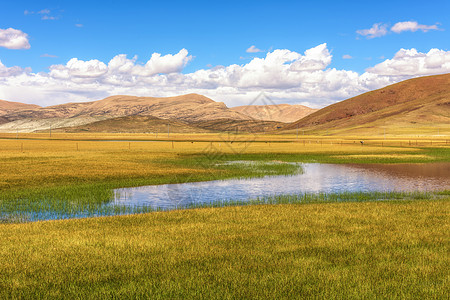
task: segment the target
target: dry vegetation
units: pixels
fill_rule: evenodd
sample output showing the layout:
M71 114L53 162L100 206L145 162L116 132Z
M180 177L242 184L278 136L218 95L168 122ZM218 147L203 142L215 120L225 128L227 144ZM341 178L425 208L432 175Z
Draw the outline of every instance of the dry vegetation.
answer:
M270 298L349 298L446 299L449 293L448 270L448 219L450 201L417 201L290 205L268 205L187 210L131 216L0 225L0 298L6 298L179 298L241 299Z
M35 222L20 224L0 224L0 298L140 298L291 298L295 297L348 298L445 298L448 294L448 247L449 195L444 192L440 198L433 200L374 201L363 203L338 203L263 205L211 208L76 220ZM48 134L37 134L3 135L0 141L0 204L12 203L25 195L37 203L42 195L71 203L76 199L86 201L106 201L112 188L183 181L192 181L256 175L252 170L232 169L215 162L231 160L345 162L421 162L449 161L449 145L445 139L418 138L417 142L403 138L364 137L365 144L361 145L356 137L297 136L212 134L172 135L158 141L142 141L156 138L147 134L52 134L51 141Z

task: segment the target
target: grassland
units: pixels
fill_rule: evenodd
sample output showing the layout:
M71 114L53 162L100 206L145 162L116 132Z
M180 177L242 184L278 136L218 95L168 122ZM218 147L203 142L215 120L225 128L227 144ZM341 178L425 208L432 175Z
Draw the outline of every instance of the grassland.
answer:
M450 151L446 139L418 139L413 141L401 139L365 139L364 145L352 137L335 138L315 136L305 137L269 135L237 135L229 134L217 135L205 134L172 136L173 140L163 139L148 141L149 136L134 134L127 135L109 134L90 135L86 134L54 134L50 140L47 134L21 134L17 140L10 134L0 141L0 208L2 212L23 211L59 211L63 213L73 213L84 211L93 214L110 199L114 188L135 186L242 177L261 176L267 174L285 174L294 172L295 168L287 164L267 164L259 168L250 168L224 164L225 161L246 160L265 162L274 160L288 161L342 163L351 162L370 163L387 162L430 162L449 161Z
M362 194L317 196L304 199L286 197L255 202L260 205L194 209L124 216L0 225L0 298L138 298L300 298L304 297L337 298L445 298L449 293L448 252L449 196L447 192L441 194L387 195ZM99 134L95 136L79 134L40 134L17 135L9 134L0 139L0 209L43 209L42 205L51 205L59 209L80 209L99 206L109 200L112 188L239 177L260 176L268 172L283 174L295 171L287 164L261 164L254 168L243 168L238 164L223 164L229 160L326 162L335 163L449 162L450 158L449 144L445 138L416 138L353 137L254 135L173 135L155 142L144 141L154 139L148 135Z
M448 270L448 217L450 204L448 200L317 204L301 205L266 205L184 210L141 215L0 225L0 298L75 298L79 299L108 298L210 298L214 299L295 298L346 298L446 299L449 293Z

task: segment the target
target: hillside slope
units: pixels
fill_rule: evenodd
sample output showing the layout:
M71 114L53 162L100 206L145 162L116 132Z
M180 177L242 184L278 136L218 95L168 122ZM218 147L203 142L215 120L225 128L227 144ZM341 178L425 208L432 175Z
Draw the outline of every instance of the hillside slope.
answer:
M157 98L153 97L117 96L112 96L99 101L76 103L70 103L40 108L22 110L6 115L11 121L21 119L64 118L70 118L83 116L109 118L137 115L152 116L165 119L173 119L189 121L204 121L216 119L217 117L235 119L249 119L246 116L230 110L223 102L216 102L204 96L196 94L189 94L175 97Z
M445 74L411 79L357 96L324 108L304 118L285 126L283 130L299 128L310 130L318 130L333 129L348 130L360 127L373 128L382 126L393 127L404 127L421 125L444 126L450 124L450 74Z
M181 96L162 98L126 96L112 96L99 101L76 103L70 103L46 107L30 107L26 106L21 109L5 111L5 114L0 116L0 131L30 131L43 130L50 127L55 128L62 128L83 126L94 122L130 116L145 116L184 123L205 122L214 121L219 119L236 120L250 120L250 117L231 110L222 102L216 102L204 96L196 94L190 94ZM107 123L114 127L123 120L117 122L101 123L103 128Z
M279 104L277 105L253 105L233 107L230 109L232 110L248 116L256 120L274 121L288 123L296 121L313 113L319 109L314 109L301 105Z
M211 132L208 130L193 126L185 122L181 122L172 120L170 121L151 116L144 116L132 115L134 116L129 116L106 119L107 120L101 120L78 126L66 127L55 130L55 132L68 132L72 133L81 132L93 132L116 133L159 133L163 136L169 132L172 133L198 133Z
M18 102L14 102L2 100L0 100L0 124L3 124L9 122L9 120L6 116L6 115L14 113L20 111L31 109L31 110L40 108L40 106L31 104L27 104Z

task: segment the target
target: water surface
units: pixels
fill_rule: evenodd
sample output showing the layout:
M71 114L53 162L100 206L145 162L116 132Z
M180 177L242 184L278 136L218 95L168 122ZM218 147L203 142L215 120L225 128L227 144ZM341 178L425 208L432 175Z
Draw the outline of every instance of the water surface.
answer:
M112 205L138 206L148 206L153 208L170 209L182 206L231 200L246 200L284 194L362 192L381 191L379 192L400 191L410 192L415 191L427 191L446 190L450 189L450 163L412 164L329 164L307 163L301 164L304 173L290 176L268 176L260 178L222 180L213 181L160 185L118 189L114 191L115 195Z

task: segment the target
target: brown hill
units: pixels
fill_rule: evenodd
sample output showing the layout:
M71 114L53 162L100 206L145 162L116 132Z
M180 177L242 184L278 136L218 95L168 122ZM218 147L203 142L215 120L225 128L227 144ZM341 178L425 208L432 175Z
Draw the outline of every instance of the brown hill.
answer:
M201 128L206 129L213 131L228 131L237 132L258 133L269 132L274 131L283 127L286 123L277 122L273 121L249 120L218 119L215 120L203 121L192 123L194 125Z
M4 115L6 115L20 111L30 109L36 109L40 108L40 106L31 104L27 104L2 100L0 100L0 124L3 124L9 122L9 119Z
M391 127L408 126L416 124L429 124L436 126L450 124L450 74L445 74L411 79L357 96L324 108L298 121L285 126L283 130L299 128L310 130L323 130L327 129L340 130L346 130L360 127L371 128L385 126Z
M170 121L151 116L139 116L135 115L133 116L127 116L102 120L78 126L60 128L54 131L57 132L90 132L125 133L157 133L163 136L169 132L174 133L199 133L210 132L210 130L200 128L192 126L185 122L174 121Z
M288 123L296 121L313 113L319 109L314 109L301 105L280 104L278 105L256 105L240 106L231 108L231 110L235 111L248 116L254 119L259 120L274 121Z
M70 103L40 108L23 110L7 115L10 120L24 119L61 118L70 118L84 116L108 118L113 118L134 115L152 116L165 119L174 119L188 121L202 121L216 119L217 117L235 119L248 119L248 117L232 111L223 103L214 101L204 96L196 94L189 94L180 96L163 98L126 96L112 96L99 101L79 103Z
M18 102L14 102L2 100L0 100L0 115L3 115L12 112L27 109L35 109L40 108L40 106L31 104L26 104Z
M126 96L113 96L98 101L78 103L70 103L46 107L26 107L25 109L12 111L2 116L3 120L0 120L4 125L0 126L0 130L7 131L12 131L10 129L31 131L49 127L50 125L55 128L66 127L73 123L73 126L82 126L93 121L99 121L107 119L129 116L150 116L162 119L179 121L188 123L197 122L203 122L220 119L243 120L251 119L247 116L231 110L223 102L216 102L204 96L196 94L189 94L180 96L163 98Z

